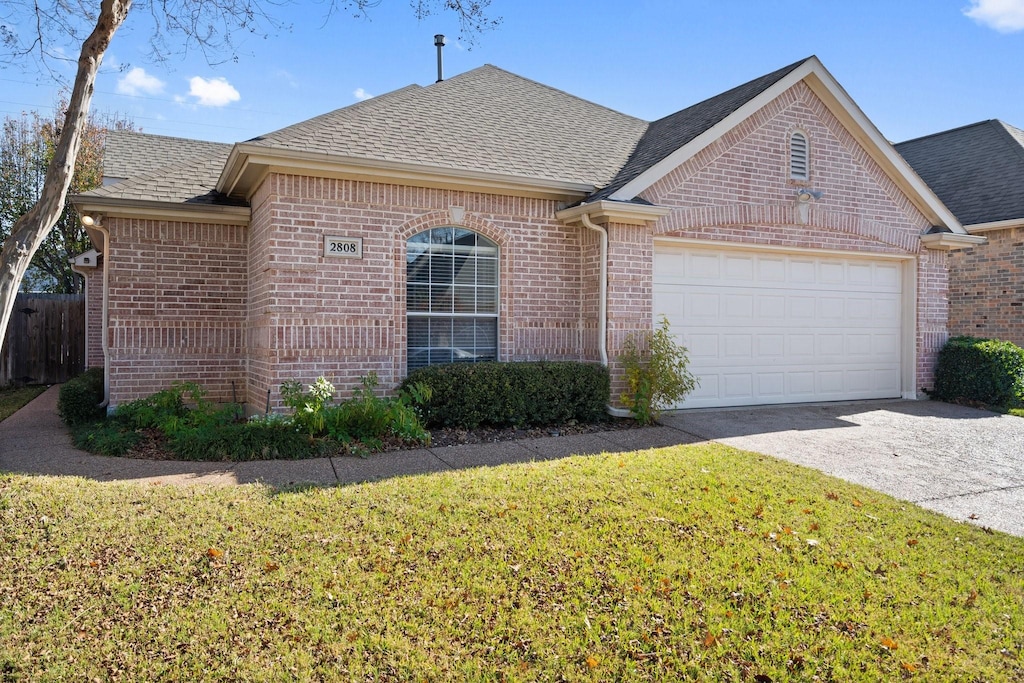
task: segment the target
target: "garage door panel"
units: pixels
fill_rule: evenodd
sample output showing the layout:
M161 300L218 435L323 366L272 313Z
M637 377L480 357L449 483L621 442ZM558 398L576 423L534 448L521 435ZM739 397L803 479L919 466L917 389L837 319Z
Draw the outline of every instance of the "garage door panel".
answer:
M692 371L702 383L682 406L687 407L898 397L901 389L901 265L896 263L802 255L659 246L655 252L654 317L667 314L673 332L689 350Z

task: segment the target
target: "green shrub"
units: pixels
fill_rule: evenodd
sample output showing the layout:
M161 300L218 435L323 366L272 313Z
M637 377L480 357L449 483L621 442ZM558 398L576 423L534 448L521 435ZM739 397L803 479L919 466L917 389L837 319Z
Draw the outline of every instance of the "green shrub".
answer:
M626 389L620 396L621 401L641 424L651 424L655 422L661 411L679 402L697 386L698 381L688 370L687 349L675 342L671 334L667 317L662 316L656 329L640 336L631 333L626 339L619 359L625 370Z
M238 406L231 404L220 406L205 399L207 391L194 382L176 382L168 389L157 392L147 397L123 404L117 408L111 417L129 429L157 429L167 436L171 437L190 430L235 422L238 411Z
M253 421L211 425L182 431L170 439L170 448L180 459L199 461L245 461L275 459L296 459L313 457L318 453L315 441L308 436L295 430L286 420L255 420Z
M91 368L84 373L62 385L59 392L57 408L61 418L69 427L102 419L105 414L105 408L99 406L104 400L104 374L102 368Z
M522 427L554 424L574 421L587 423L603 420L610 393L608 370L599 364L569 361L531 362L452 364L430 366L413 371L403 383L402 390L409 390L416 385L428 386L432 395L423 404L422 411L428 425L472 429L481 425Z
M1000 408L1012 408L1024 405L1024 349L1009 342L965 336L951 338L939 353L933 397L945 401L973 401Z
M109 420L74 425L71 430L73 444L76 448L100 455L118 457L123 456L129 452L142 438L139 432L132 430L126 430L120 423Z
M371 446L379 447L384 436L395 436L405 441L429 444L430 436L423 425L417 410L430 394L430 389L415 384L407 391L400 391L398 397L388 398L377 396L374 390L378 384L377 375L372 372L361 380L361 387L355 390L351 399L327 410L326 421L326 431L333 438L343 443L358 441Z

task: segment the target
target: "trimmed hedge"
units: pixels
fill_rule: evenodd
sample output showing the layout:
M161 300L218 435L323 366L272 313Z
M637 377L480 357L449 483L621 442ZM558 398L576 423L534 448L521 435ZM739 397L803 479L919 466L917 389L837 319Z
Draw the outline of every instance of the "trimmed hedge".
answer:
M500 427L540 426L574 421L585 423L606 420L605 409L610 399L610 383L608 369L598 364L569 361L512 362L458 363L425 367L411 372L402 385L403 389L417 383L429 386L432 391L431 398L421 407L427 426L465 428L470 429L485 425Z
M1017 407L1024 404L1024 349L1009 342L965 336L951 338L940 352L936 372L935 386L932 396L937 399L947 401L974 401L1001 408Z
M91 368L84 373L70 380L61 386L57 405L58 413L65 424L72 426L100 420L106 415L106 409L98 406L103 400L103 388L104 376L102 368Z

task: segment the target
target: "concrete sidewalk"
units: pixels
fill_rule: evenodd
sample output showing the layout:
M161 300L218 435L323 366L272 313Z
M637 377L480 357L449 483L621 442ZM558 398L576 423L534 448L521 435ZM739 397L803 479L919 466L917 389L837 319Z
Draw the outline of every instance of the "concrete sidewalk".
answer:
M56 414L59 386L54 386L0 424L0 471L38 475L77 476L104 482L127 481L144 483L228 485L259 482L274 486L349 484L395 477L481 466L554 459L575 455L619 452L697 442L702 440L675 428L664 426L483 444L472 444L376 454L367 458L345 457L236 463L169 461L156 461L98 456L73 448L68 431Z

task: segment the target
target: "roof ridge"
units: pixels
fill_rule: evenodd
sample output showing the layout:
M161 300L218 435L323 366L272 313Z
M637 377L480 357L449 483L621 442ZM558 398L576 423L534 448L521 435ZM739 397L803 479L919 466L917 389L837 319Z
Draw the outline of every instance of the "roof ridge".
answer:
M980 126L999 121L995 119L988 119L965 125L941 131L940 131L895 143L894 146L897 146L920 141Z
M364 100L340 107L286 126L248 139L240 142L258 142L263 141L273 136L277 136L287 131L303 127L314 121L318 121L345 111L356 111L377 106L384 102L388 102L398 96L425 89L422 85L413 83Z
M992 126L998 130L1000 135L1008 139L1015 153L1020 157L1022 162L1024 162L1024 131L997 119L992 121ZM1017 139L1017 137L1008 130L1008 128L1012 128L1021 134L1021 139Z
M139 130L139 131L127 129L108 129L105 134L107 135L114 134L127 134L152 138L157 138L165 140L172 140L184 142L199 143L211 145L221 145L229 147L234 143L229 143L178 136L174 136L150 133Z
M505 74L555 93L603 110L609 112L631 119L638 122L650 123L644 119L630 115L610 107L579 96L561 89L521 75L494 65L489 63L484 64L447 80L452 80L487 68ZM436 83L429 86L440 85L440 83ZM441 83L448 82L443 80Z
M816 55L811 55L793 63L757 77L748 80L734 87L716 94L655 120L651 123L657 123L720 98L724 99L729 95L748 87L755 82L775 76L758 92L750 96L746 101L752 100L791 72L809 60L814 59Z

